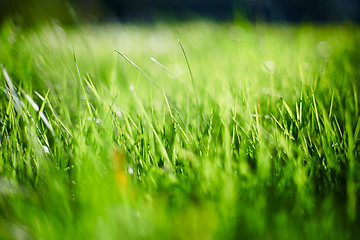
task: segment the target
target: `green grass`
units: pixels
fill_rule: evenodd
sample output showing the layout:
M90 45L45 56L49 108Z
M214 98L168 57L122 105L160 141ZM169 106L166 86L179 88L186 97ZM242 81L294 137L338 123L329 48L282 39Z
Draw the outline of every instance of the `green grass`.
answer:
M25 30L8 23L1 28L0 39L0 90L1 151L0 158L0 238L11 239L352 239L359 237L360 209L360 125L359 102L360 78L359 29L353 25L313 26L309 24L294 26L281 25L221 24L200 21L190 23L143 25L116 25L82 26L64 29L55 24L32 30Z

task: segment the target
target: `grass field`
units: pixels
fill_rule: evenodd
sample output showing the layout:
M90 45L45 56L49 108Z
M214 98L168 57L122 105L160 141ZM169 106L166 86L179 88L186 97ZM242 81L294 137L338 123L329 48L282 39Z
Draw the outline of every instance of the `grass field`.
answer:
M0 119L1 123L0 192L0 239L357 239L360 235L360 120L359 107L360 73L359 28L350 24L315 26L307 24L289 26L241 23L199 22L159 24L87 25L64 29L55 23L35 29L22 29L10 23L3 25L0 35Z

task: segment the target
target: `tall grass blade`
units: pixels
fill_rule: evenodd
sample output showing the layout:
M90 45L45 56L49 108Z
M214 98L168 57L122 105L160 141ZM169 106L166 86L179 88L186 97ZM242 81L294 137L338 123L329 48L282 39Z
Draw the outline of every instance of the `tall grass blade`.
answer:
M190 89L188 85L179 77L168 68L166 67L155 59L156 58L149 58L158 65L165 70L181 83L186 89L190 91Z
M183 54L185 58L188 69L192 83L194 91L196 103L196 104L199 109L199 106L197 94L194 80L192 72L190 66L185 50L180 40L178 38L178 42L181 48Z
M127 61L132 65L149 81L157 88L163 91L161 87L149 76L140 68L133 62L123 54L120 52L116 50L113 51L117 52L120 55Z

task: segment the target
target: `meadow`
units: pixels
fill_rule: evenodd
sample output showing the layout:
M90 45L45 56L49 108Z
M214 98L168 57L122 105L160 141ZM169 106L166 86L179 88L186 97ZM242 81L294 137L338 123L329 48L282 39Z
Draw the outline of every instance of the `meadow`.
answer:
M295 25L239 22L219 23L206 21L176 23L84 25L65 27L55 22L33 29L23 29L10 22L3 25L0 31L0 131L0 239L357 239L360 235L360 134L359 94L360 86L360 54L359 50L360 32L356 25L346 24L315 25L306 23Z

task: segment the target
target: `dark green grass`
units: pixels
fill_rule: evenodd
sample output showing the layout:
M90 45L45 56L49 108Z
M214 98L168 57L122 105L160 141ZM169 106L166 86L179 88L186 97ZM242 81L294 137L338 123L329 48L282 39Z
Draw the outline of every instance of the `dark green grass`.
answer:
M1 154L0 165L0 237L7 239L261 239L356 239L359 234L359 169L360 137L359 98L360 78L358 68L360 61L358 46L360 31L354 25L328 26L280 26L194 22L175 25L158 24L153 26L127 25L83 26L73 29L64 29L55 24L31 31L25 31L9 23L2 27L0 37L0 63L2 67L0 87ZM113 162L124 161L119 169Z

